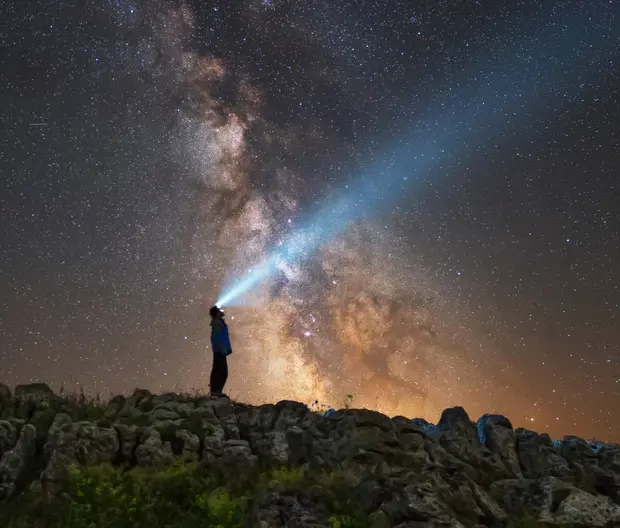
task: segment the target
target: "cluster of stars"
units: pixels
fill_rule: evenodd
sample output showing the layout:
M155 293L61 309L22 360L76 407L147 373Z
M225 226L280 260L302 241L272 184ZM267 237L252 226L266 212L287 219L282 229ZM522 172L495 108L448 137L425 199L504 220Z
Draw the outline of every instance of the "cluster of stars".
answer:
M157 390L205 389L210 366L207 309L227 279L241 275L293 232L307 215L332 202L335 191L354 192L360 180L380 189L355 203L365 211L348 229L279 270L279 276L254 291L246 306L229 310L235 353L231 360L230 392L253 403L283 398L336 402L353 392L357 404L436 421L441 408L463 404L473 417L486 412L504 412L516 424L561 434L620 440L614 404L620 395L620 275L620 235L617 171L620 153L616 114L618 103L618 6L614 3L571 2L570 8L538 1L454 3L446 0L409 3L256 0L191 2L185 5L121 0L78 8L38 2L9 2L3 12L0 120L5 126L0 137L0 382L46 381L53 387L78 383L104 394L141 387ZM371 210L387 192L388 163L401 163L396 199L380 213ZM400 152L410 134L424 138L424 147L394 160L385 152ZM558 56L546 52L563 39L569 43ZM433 169L416 174L408 170L424 162ZM465 138L456 145L445 138Z

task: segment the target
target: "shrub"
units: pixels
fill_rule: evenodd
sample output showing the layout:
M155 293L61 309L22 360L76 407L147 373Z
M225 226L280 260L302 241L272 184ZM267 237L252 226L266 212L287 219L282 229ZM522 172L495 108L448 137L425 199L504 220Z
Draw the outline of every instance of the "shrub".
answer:
M127 471L108 465L74 468L62 493L51 497L48 502L42 494L28 494L11 504L2 512L0 525L10 528L33 527L81 527L170 526L224 526L231 527L240 526L245 513L247 501L244 497L230 497L225 489L220 489L200 472L195 464L178 464L163 470L134 469Z
M310 471L302 468L282 468L242 478L220 475L199 463L179 463L161 470L138 468L127 470L110 465L78 466L71 469L70 476L61 493L47 497L42 493L26 492L12 502L5 504L0 512L0 527L13 528L93 528L104 527L113 528L147 526L153 527L234 528L248 525L250 514L269 490L308 496L318 503L330 527L337 528L356 528L364 526L365 511L350 482L343 473Z

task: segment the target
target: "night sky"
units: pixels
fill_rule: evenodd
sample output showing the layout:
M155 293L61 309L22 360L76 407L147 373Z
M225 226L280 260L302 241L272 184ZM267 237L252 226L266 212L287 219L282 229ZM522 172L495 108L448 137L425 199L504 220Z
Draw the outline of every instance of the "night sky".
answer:
M358 215L302 258L286 263L253 292L254 300L227 310L233 344L227 393L250 404L292 399L338 405L351 393L354 405L436 422L443 408L462 404L474 420L487 411L506 414L516 424L552 434L620 441L620 61L620 3L616 1L316 1L260 0L175 2L112 0L54 2L2 0L0 26L0 380L12 385L34 381L106 395L142 387L155 391L207 389L211 360L208 310L221 291L336 196L346 196L362 180L375 190L355 197Z

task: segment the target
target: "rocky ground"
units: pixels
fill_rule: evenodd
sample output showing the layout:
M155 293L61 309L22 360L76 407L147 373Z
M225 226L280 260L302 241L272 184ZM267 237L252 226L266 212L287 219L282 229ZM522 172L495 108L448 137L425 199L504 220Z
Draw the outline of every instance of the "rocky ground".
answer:
M473 422L462 407L445 409L437 426L420 419L387 416L369 410L346 409L323 415L291 400L257 407L218 398L173 394L154 395L145 390L136 390L130 397L116 396L104 405L81 397L58 396L44 384L21 385L13 392L0 383L0 526L152 526L361 527L587 526L596 527L620 526L620 445L588 442L574 436L553 442L548 436L524 429L514 429L506 417L487 414Z

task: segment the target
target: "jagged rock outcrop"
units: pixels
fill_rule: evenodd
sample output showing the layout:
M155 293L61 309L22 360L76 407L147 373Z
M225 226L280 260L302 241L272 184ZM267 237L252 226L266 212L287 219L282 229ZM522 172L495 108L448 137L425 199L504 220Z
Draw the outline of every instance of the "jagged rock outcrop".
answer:
M26 424L21 430L19 437L14 448L4 454L0 460L0 500L7 498L14 492L17 482L34 458L36 453L36 429L31 424Z
M506 416L485 415L473 422L462 407L446 409L436 425L399 416L393 418L365 409L332 410L327 416L314 413L301 403L288 401L259 406L236 403L224 398L194 397L172 394L154 395L144 390L135 390L129 397L117 396L88 420L89 407L60 397L41 384L19 386L14 393L0 383L0 500L7 501L28 487L51 493L61 490L73 467L107 463L128 467L163 468L178 460L202 462L211 471L234 476L280 467L326 470L344 469L352 494L359 498L370 527L417 526L502 526L514 519L527 518L551 526L620 526L620 445L593 443L572 436L553 443L549 436L524 429L515 430ZM252 526L330 526L314 488L294 494L271 489L252 510Z

